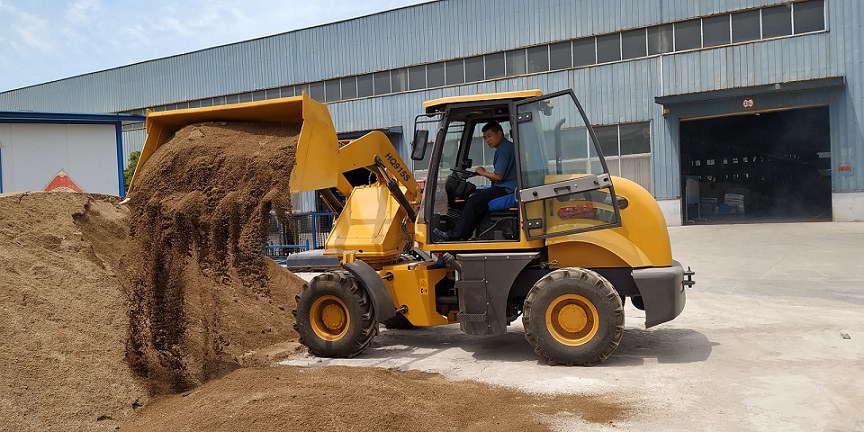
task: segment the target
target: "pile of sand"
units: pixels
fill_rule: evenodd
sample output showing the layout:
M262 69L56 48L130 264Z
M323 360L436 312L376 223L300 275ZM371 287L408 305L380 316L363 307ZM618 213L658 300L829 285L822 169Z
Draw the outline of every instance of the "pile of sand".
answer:
M135 408L148 402L148 389L136 378L125 360L128 325L121 261L128 230L126 222L127 209L117 205L118 198L70 193L37 193L0 196L0 396L0 416L3 430L83 430L105 428L107 423L131 414Z
M274 359L270 348L265 359L248 354L277 343L296 340L291 311L303 281L262 255L270 209L279 212L290 210L288 180L293 164L297 130L276 124L198 124L181 130L158 151L140 173L128 204L121 205L116 197L66 193L17 194L0 197L0 416L3 430L103 430L148 402L153 395L182 391L246 365Z

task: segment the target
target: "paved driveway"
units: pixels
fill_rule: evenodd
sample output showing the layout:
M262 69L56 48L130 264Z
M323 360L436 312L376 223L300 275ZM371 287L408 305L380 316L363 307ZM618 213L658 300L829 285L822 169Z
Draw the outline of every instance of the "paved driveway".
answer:
M360 357L343 361L305 356L289 360L286 364L313 366L338 365L370 366L438 372L456 380L476 380L535 392L603 395L612 400L635 408L625 421L598 425L567 416L555 420L561 430L764 431L860 431L864 429L864 339L864 223L794 223L671 227L674 258L696 271L697 286L688 292L688 303L679 319L645 330L644 313L627 304L625 333L621 345L608 361L596 367L550 367L533 353L524 336L521 320L517 320L506 335L487 337L463 335L456 325L407 331L385 330Z

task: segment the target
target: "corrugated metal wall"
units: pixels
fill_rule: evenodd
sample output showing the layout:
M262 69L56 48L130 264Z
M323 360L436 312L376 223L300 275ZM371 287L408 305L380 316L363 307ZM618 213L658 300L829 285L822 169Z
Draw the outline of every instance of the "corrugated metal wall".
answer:
M829 40L822 60L837 68L837 75L842 75L846 77L845 97L840 97L830 108L832 135L832 162L836 168L839 163L851 166L852 170L848 172L839 172L835 170L833 185L835 191L864 191L864 42L864 2L853 0L834 0L829 2ZM794 55L802 55L797 51Z
M194 99L275 87L463 57L721 13L785 3L779 0L502 0L446 0L409 7L375 15L114 69L0 94L0 109L113 112ZM329 105L338 131L352 131L401 126L406 130L400 152L405 156L415 114L420 112L423 100L459 94L539 88L547 92L573 87L595 125L651 120L654 183L654 194L663 200L680 196L677 125L668 123L654 97L840 76L847 80L844 94L831 103L832 153L837 162L850 164L854 169L835 176L834 191L863 191L864 185L864 55L861 42L864 38L864 2L857 0L826 0L828 32L747 43L588 67L335 103ZM127 132L126 141L132 145L140 140L134 136L142 132Z
M779 0L690 1L686 0L621 0L614 2L599 0L537 0L533 1L515 0L444 0L360 18L136 64L0 94L0 105L4 109L28 109L46 111L116 112L174 102L299 83L462 57L683 19L688 17L783 2Z

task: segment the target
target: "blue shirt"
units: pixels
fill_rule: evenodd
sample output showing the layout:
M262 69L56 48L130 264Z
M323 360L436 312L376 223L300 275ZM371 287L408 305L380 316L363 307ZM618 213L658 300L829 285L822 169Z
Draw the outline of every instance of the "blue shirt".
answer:
M510 141L506 139L502 139L496 149L493 160L494 173L503 175L502 180L492 182L492 185L505 188L508 193L512 194L516 190L517 180L515 162L515 151L514 144Z

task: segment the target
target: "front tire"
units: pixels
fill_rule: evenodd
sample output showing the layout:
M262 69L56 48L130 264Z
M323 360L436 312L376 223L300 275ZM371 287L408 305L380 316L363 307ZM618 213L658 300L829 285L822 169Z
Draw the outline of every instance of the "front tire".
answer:
M341 358L349 358L358 355L370 344L378 329L378 324L374 317L374 312L368 294L347 271L335 271L321 274L312 279L296 298L297 305L293 312L295 319L294 327L299 335L301 343L306 346L311 354L322 357Z
M554 271L541 278L530 290L524 303L523 322L527 339L537 354L545 358L552 364L591 366L605 361L616 349L623 335L624 313L620 296L606 279L592 271L579 268L567 268Z

